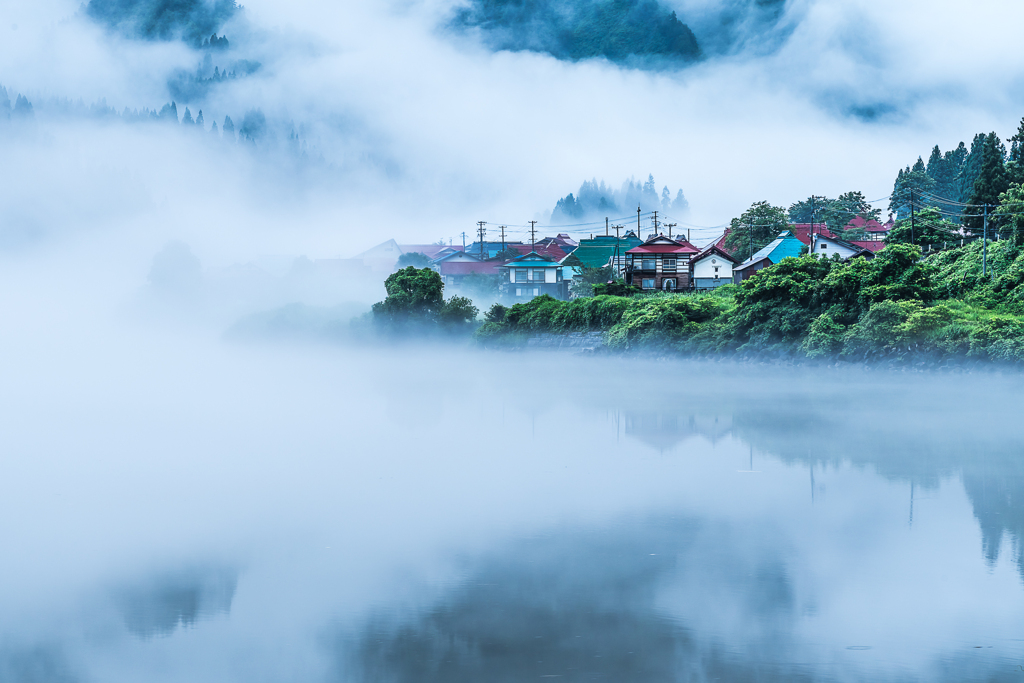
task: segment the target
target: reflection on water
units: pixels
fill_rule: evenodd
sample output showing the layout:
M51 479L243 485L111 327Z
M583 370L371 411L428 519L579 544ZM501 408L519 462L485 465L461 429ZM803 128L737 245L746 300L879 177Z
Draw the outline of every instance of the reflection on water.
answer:
M118 592L116 599L121 608L126 627L134 634L141 637L164 636L174 632L177 628L193 626L199 619L229 614L237 583L236 573L224 570L193 570L159 578L142 585L126 588Z
M13 445L0 463L0 543L18 560L0 566L0 682L325 680L358 683L450 683L541 679L641 681L1020 681L1024 645L1024 433L1015 414L1024 394L1015 378L867 375L631 360L587 359L528 357L529 367L515 369L489 355L433 359L316 357L312 353L276 374L249 359L227 377L200 378L221 392L195 398L194 413L174 402L129 415L143 426L108 421L115 410L89 415L73 444L21 427L16 404L0 413ZM214 567L139 573L133 580L130 567ZM520 388L519 373L558 380Z
M69 670L63 656L51 648L39 647L35 647L27 649L12 651L6 651L0 647L0 680L4 683L73 683L78 680Z
M431 608L404 621L377 617L351 647L339 647L335 680L422 682L519 681L552 678L568 681L611 680L621 681L722 680L801 680L800 667L780 661L779 653L789 649L788 636L796 605L784 561L768 549L768 556L752 560L722 547L722 532L685 519L637 519L609 530L565 532L512 545L500 553L476 560L467 578ZM719 607L741 613L743 625L733 642L748 636L754 640L743 645L747 652L728 652L720 642L699 632L700 614L676 611L680 594L713 592L726 580L729 584L728 604ZM771 649L773 661L758 664L748 654L756 649ZM696 613L699 599L688 606Z

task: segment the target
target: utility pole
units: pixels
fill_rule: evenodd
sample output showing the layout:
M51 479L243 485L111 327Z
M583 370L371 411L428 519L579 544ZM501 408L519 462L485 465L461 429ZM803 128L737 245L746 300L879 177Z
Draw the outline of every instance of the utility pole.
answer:
M666 226L669 230L669 237L671 240L672 236L672 228L676 226L678 224L676 223L667 223Z
M609 219L606 215L606 236L609 236Z
M814 242L813 238L814 234L814 229L816 217L815 196L811 195L811 224L809 234L809 254L814 257Z
M983 277L987 275L987 235L988 213L988 205L987 203L983 205L984 210L983 229Z
M658 212L656 209L653 213L653 219L654 233L656 236L660 234L659 231L658 220L657 216Z
M912 187L910 190L911 216L911 243L914 244L915 242L915 213L914 194L914 190Z
M614 257L614 270L617 274L621 270L620 266L619 253L619 231L623 226L617 225L613 227L616 229L616 239Z
M535 244L535 225L538 221L534 220L529 222L531 225L530 234L531 232L531 252Z
M466 240L466 235L464 231L461 233L463 244L463 252L465 252Z
M753 223L748 221L748 249L749 253L748 258L752 258L753 254L752 247L752 235ZM813 228L813 211L812 213L812 230Z
M503 252L505 251L505 241L504 232L506 228L507 227L503 225L501 227L500 225L501 235L502 253Z
M478 231L480 243L480 252L481 260L485 259L484 258L484 239L486 232L484 225L486 225L486 221L478 221Z
M638 213L637 222L637 238L644 242L643 238L641 237L640 222L641 209L638 204L637 215Z

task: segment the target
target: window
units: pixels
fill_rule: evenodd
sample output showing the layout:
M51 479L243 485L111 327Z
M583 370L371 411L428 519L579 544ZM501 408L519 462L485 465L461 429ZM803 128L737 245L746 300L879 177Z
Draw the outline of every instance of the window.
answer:
M641 262L642 263L641 268L643 270L656 270L656 262L654 258L644 257Z
M556 282L559 282L563 280L563 271L561 268L557 268L559 269L556 269Z
M545 278L544 269L533 269L532 280L536 282L543 282Z
M533 294L534 296L538 296L540 292L539 289L540 288L533 288Z
M642 279L642 289L655 289L655 279Z
M519 283L527 281L527 269L515 269L515 282Z
M820 246L821 249L825 249L827 248L827 244L826 243L822 243Z
M667 272L674 272L676 269L676 258L665 258L663 261L663 270Z
M516 288L516 296L518 297L522 296L522 288Z
M668 291L674 290L676 287L676 281L673 277L669 279L665 279L662 284L663 290Z

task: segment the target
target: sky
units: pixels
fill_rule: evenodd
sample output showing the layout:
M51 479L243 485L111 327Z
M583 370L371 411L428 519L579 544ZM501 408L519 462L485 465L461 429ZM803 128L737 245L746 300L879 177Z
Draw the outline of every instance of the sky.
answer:
M596 60L572 63L533 53L488 52L476 39L444 28L454 6L447 0L378 3L276 2L257 0L245 4L244 26L226 26L240 55L262 62L261 72L219 89L203 102L178 102L203 111L208 124L259 107L282 131L293 125L314 157L322 154L327 168L295 169L271 150L228 150L158 131L99 127L89 122L40 120L35 135L5 142L3 213L39 235L99 233L150 251L167 239L183 239L215 262L229 263L268 254L350 256L393 235L401 242L429 242L471 234L477 220L520 228L530 219L546 221L556 200L592 177L616 186L629 176L684 190L692 211L681 219L703 241L756 200L785 206L809 195L859 190L885 210L895 172L938 144L947 149L983 130L1010 136L1024 111L1020 87L1024 58L1014 50L1014 16L1024 9L985 0L966 13L958 3L791 0L777 29L734 29L740 37L693 68L649 73ZM176 42L146 43L111 36L81 17L76 0L7 4L0 29L0 83L39 102L55 97L106 102L116 108L157 108L170 99L165 83L171 70L196 68L199 54ZM716 18L736 2L667 1L709 46ZM55 194L60 205L41 206Z

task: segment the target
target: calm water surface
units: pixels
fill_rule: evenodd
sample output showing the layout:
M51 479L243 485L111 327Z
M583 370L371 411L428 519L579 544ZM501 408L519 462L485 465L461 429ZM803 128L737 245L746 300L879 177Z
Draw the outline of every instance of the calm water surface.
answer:
M124 338L113 349L97 339L4 365L0 428L0 681L298 681L404 682L623 681L1024 681L1024 427L1019 374L938 375L703 364L642 359L469 353L461 350L256 348L187 340L163 344Z

